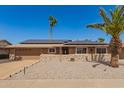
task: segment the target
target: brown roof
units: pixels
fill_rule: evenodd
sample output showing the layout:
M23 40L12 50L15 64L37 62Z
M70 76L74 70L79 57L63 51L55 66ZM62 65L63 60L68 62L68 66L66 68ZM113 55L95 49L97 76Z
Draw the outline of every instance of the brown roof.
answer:
M23 42L19 43L21 44L14 45L10 45L5 48L43 48L47 47L45 48L52 47L79 47L77 46L82 47L84 46L88 47L89 45L89 47L93 46L91 47L100 46L108 46L108 44L106 43L100 43L95 41L85 40L78 41L66 40L39 40L35 39L37 40L27 40Z
M31 40L26 40L20 43L21 44L58 44L71 45L109 45L106 43L100 43L96 41L86 40L79 40L75 41L71 40L46 40L42 39L44 40L40 39L29 39Z

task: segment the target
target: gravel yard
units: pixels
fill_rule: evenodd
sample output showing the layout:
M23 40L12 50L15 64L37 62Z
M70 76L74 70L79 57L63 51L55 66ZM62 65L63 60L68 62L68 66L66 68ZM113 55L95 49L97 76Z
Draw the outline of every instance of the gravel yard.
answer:
M10 78L7 79L10 80L23 80L40 79L124 79L124 67L123 63L124 61L120 61L120 67L118 68L112 68L106 65L97 63L95 62L67 62L69 63L63 62L40 62L26 69L25 76L23 71L19 73L14 75Z

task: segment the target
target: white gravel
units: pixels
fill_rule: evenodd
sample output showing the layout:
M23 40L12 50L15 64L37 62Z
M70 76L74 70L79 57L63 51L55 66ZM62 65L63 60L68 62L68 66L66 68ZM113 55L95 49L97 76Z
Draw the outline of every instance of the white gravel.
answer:
M14 75L10 78L7 79L12 80L22 80L39 79L124 79L124 61L120 61L120 67L118 68L113 68L103 64L94 62L65 62L67 63L61 62L41 62L34 65L26 69L26 73L25 76L23 71L19 73Z

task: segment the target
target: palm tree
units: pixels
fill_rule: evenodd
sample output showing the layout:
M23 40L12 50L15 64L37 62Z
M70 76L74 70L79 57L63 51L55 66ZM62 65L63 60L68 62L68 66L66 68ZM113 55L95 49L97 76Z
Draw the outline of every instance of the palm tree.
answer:
M104 43L105 39L103 38L98 38L98 42L100 43Z
M124 6L116 6L114 10L110 10L110 16L107 16L105 11L103 10L105 9L100 9L100 16L102 17L103 21L103 23L100 23L87 25L88 28L93 28L98 29L103 31L109 35L111 36L111 38L109 46L111 54L111 62L110 62L112 67L120 67L118 66L119 56L120 51L121 53L122 46L122 42L120 38L120 36L122 33L123 31L124 33Z
M53 16L49 16L49 20L48 18L50 24L48 25L50 26L49 33L49 39L52 39L52 31L54 26L56 25L57 21Z

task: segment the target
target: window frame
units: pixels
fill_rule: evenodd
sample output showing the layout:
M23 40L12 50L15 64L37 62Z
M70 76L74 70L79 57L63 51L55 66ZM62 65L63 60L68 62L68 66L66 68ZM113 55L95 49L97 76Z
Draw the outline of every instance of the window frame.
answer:
M96 53L99 54L105 54L107 53L107 48L102 48L98 47L100 48L96 48ZM100 53L98 51L98 49L102 49L100 51ZM105 52L103 52L103 49L105 49Z
M48 53L52 54L56 53L56 48L48 48ZM54 52L50 52L50 49L54 49Z
M76 54L83 54L87 54L87 48L85 47L76 47ZM86 52L84 53L85 52L78 53L78 49L86 49Z

